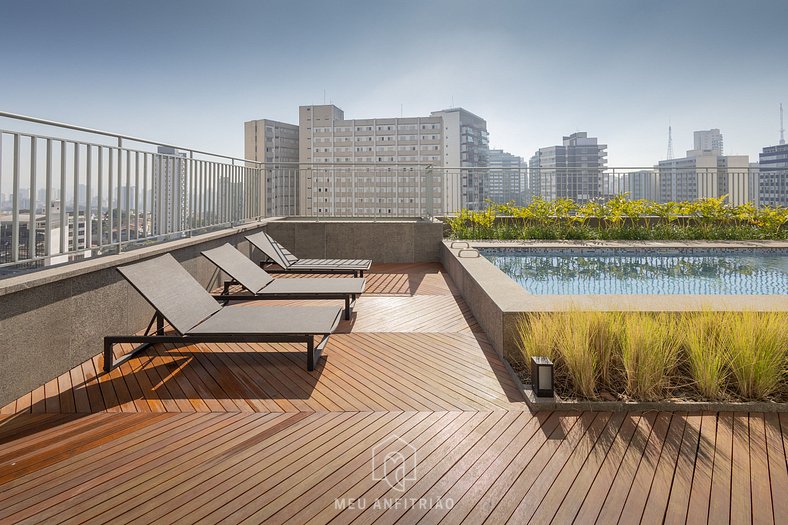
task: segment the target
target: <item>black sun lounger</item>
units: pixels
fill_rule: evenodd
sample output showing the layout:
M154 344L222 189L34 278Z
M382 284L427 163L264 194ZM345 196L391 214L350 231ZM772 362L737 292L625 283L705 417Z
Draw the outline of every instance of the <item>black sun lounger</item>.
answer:
M337 307L284 307L262 306L221 306L170 254L117 268L126 279L157 312L143 336L108 336L104 338L104 368L107 372L150 344L159 342L178 343L223 342L302 342L307 344L307 370L313 370L328 339L340 321L341 309ZM114 343L142 343L131 352L114 361L113 348ZM164 335L164 320L172 326L177 333ZM155 334L149 334L155 319L157 325ZM313 339L317 336L323 336L317 345Z
M269 260L279 266L282 270L268 269L270 273L282 272L303 273L352 273L354 277L363 277L365 271L369 271L372 261L367 259L300 259L287 250L265 232L262 231L246 237L255 247L263 252Z
M357 297L363 293L365 286L365 279L361 278L332 279L326 278L275 279L230 244L227 243L219 247L201 253L233 280L225 281L222 295L214 295L215 299L222 301L259 299L345 299L345 319L349 320ZM229 294L229 287L233 284L239 284L253 295Z

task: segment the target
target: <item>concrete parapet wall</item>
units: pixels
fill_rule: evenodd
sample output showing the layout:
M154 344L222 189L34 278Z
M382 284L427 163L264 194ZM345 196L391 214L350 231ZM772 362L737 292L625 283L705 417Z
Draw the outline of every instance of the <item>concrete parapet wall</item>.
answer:
M424 220L389 220L377 221L355 220L320 220L291 219L271 222L266 230L290 251L302 258L360 258L371 259L376 262L397 263L428 262L436 262L440 260L440 245L443 238L443 223Z
M265 229L300 257L357 258L372 258L374 262L425 262L438 261L443 225L424 221L396 221L376 222L350 221L316 222L281 220L269 220L143 248L119 254L100 257L0 280L0 406L63 374L102 351L102 338L107 335L133 334L144 330L154 311L116 270L117 266L170 252L207 290L217 286L222 276L200 252L229 242L249 256L250 247L244 236ZM255 251L251 256L257 262L261 255Z

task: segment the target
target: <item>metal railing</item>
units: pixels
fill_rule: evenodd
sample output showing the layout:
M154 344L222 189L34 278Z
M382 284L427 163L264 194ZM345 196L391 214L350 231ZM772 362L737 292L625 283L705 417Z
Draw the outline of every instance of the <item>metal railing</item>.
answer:
M263 172L259 164L246 160L124 135L9 113L0 113L0 117L12 120L15 129L0 128L0 274L7 274L124 250L129 248L259 219L265 215L262 204ZM21 131L24 122L58 129L57 134L35 131ZM69 132L77 132L80 136L65 137Z
M397 157L401 162L335 162L335 158L322 158L323 162L259 162L135 137L0 111L0 275L74 261L275 216L322 218L388 218L448 216L464 208L483 209L491 202L525 205L536 196L549 200L567 197L577 201L604 200L626 193L630 198L660 201L691 200L728 194L731 203L784 204L788 191L788 168L761 170L729 166L703 168L676 163L647 167L623 168L584 166L530 168L526 165L469 167L444 167Z

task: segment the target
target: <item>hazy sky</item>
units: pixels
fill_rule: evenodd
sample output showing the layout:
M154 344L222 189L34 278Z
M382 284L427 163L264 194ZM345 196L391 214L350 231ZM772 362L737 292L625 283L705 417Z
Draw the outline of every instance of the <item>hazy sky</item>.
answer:
M547 1L275 1L46 1L0 0L0 109L239 156L243 155L243 121L263 117L297 123L298 105L331 101L343 109L347 118L387 117L418 116L456 104L486 118L492 145L529 158L537 148L560 143L562 135L585 130L608 145L609 166L649 166L666 156L668 121L672 122L676 157L692 146L692 130L720 127L728 154L749 154L753 161L762 147L779 142L778 102L788 103L788 0L761 1L623 0Z

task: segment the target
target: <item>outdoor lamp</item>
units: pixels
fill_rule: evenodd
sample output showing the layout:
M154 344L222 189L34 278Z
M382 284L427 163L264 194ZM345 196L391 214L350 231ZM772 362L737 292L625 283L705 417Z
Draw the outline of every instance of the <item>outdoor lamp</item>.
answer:
M533 391L537 397L553 397L554 393L553 380L553 364L548 357L534 356L531 359L531 380Z

